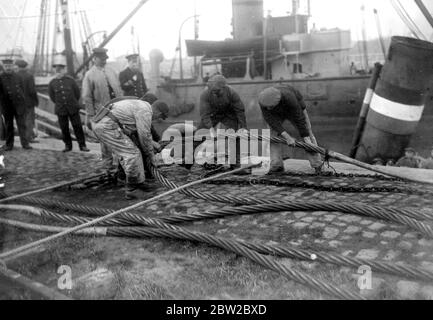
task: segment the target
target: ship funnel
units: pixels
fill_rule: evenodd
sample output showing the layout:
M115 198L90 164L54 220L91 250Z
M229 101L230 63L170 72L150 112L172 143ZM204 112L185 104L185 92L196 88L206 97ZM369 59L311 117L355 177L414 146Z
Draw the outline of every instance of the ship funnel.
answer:
M232 0L233 16L233 36L235 40L241 40L263 35L263 25L264 9L263 0Z
M367 118L367 123L356 157L359 161L370 162L377 157L386 161L390 159L397 159L402 156L405 148L409 146L411 137L415 132L418 124L422 116L427 97L433 78L433 43L416 39L396 36L392 38L390 48L373 96Z

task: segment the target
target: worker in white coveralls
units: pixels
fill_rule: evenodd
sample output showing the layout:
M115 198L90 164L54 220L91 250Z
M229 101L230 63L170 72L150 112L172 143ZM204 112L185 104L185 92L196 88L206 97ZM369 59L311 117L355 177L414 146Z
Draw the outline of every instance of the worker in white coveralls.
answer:
M105 166L108 170L112 167L113 159L113 154L117 157L126 175L126 199L136 199L139 190L145 191L149 191L149 186L145 184L145 173L143 159L156 167L156 163L151 132L152 121L164 120L168 117L169 110L168 106L163 102L158 101L151 105L145 101L134 99L121 99L114 100L104 107L97 113L93 119L93 130L98 139L107 146L107 150L101 155Z

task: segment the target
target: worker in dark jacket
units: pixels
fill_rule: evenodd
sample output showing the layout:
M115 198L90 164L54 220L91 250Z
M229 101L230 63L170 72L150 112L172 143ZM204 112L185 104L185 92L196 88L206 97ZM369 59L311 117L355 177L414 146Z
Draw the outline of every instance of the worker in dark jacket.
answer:
M283 136L289 146L294 147L296 141L286 130L284 123L287 120L293 124L305 142L312 144L317 145L316 140L312 131L311 125L306 108L306 105L300 92L291 86L280 86L268 88L259 95L259 103L265 120L271 129L271 135ZM283 154L282 144L275 143L271 143L271 166L270 173L275 172L284 171ZM320 172L322 167L322 163L320 155L316 153L307 153L311 167L315 169L316 173Z
M56 70L56 76L49 84L49 94L50 98L55 105L55 113L57 114L65 145L63 152L68 152L72 151L72 140L69 128L69 120L71 123L81 151L86 152L90 151L86 146L85 137L81 122L79 111L80 109L79 101L80 97L80 91L78 86L73 78L67 75L65 70L66 64L64 56L57 56L53 65Z
M219 124L223 125L226 129L231 129L238 130L247 128L245 112L245 107L238 94L234 89L227 85L227 81L223 75L216 75L209 79L206 90L201 95L200 102L201 128L211 129L215 129Z
M139 98L143 97L148 91L144 77L143 73L140 71L139 64L139 60L140 58L138 54L127 55L128 67L119 74L119 79L121 87L124 92L124 96L133 96Z
M26 119L27 139L30 143L34 143L38 133L35 132L35 109L39 104L39 102L35 84L35 79L33 75L29 73L27 68L28 64L25 60L18 60L14 64L19 68L17 73L21 78L24 85L24 94L26 102Z
M26 111L26 102L24 90L24 84L20 76L17 75L14 71L13 59L5 59L2 61L5 70L3 74L0 75L0 92L1 104L3 109L2 112L5 119L6 135L6 144L5 151L11 151L14 146L14 117L16 120L21 143L23 149L32 149L26 137L26 123L25 119Z
M227 85L227 81L225 77L221 75L215 75L208 80L207 87L200 96L200 110L201 120L200 129L209 129L212 136L216 136L216 131L219 129L232 129L239 132L246 131L247 127L245 111L245 107L238 94L233 88ZM239 139L237 139L236 148L236 164L240 165L240 146Z

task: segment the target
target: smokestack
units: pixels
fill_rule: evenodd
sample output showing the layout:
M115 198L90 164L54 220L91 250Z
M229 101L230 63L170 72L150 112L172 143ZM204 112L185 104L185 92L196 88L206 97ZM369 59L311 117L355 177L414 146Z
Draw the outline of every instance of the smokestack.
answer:
M263 23L264 9L263 0L232 0L233 16L233 36L235 40L241 40L263 35Z

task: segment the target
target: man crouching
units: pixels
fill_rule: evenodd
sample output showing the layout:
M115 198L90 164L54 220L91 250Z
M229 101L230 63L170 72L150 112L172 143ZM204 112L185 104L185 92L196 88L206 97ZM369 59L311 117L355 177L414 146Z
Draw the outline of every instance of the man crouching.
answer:
M93 122L93 130L98 139L107 146L106 151L101 155L105 166L109 171L113 166L113 153L117 157L126 175L126 191L125 195L128 200L137 198L137 192L140 188L143 191L149 191L149 187L145 183L145 172L143 159L156 167L151 128L153 120L164 120L168 117L169 107L164 103L158 101L152 105L144 101L126 98L113 100L99 111L95 116Z

